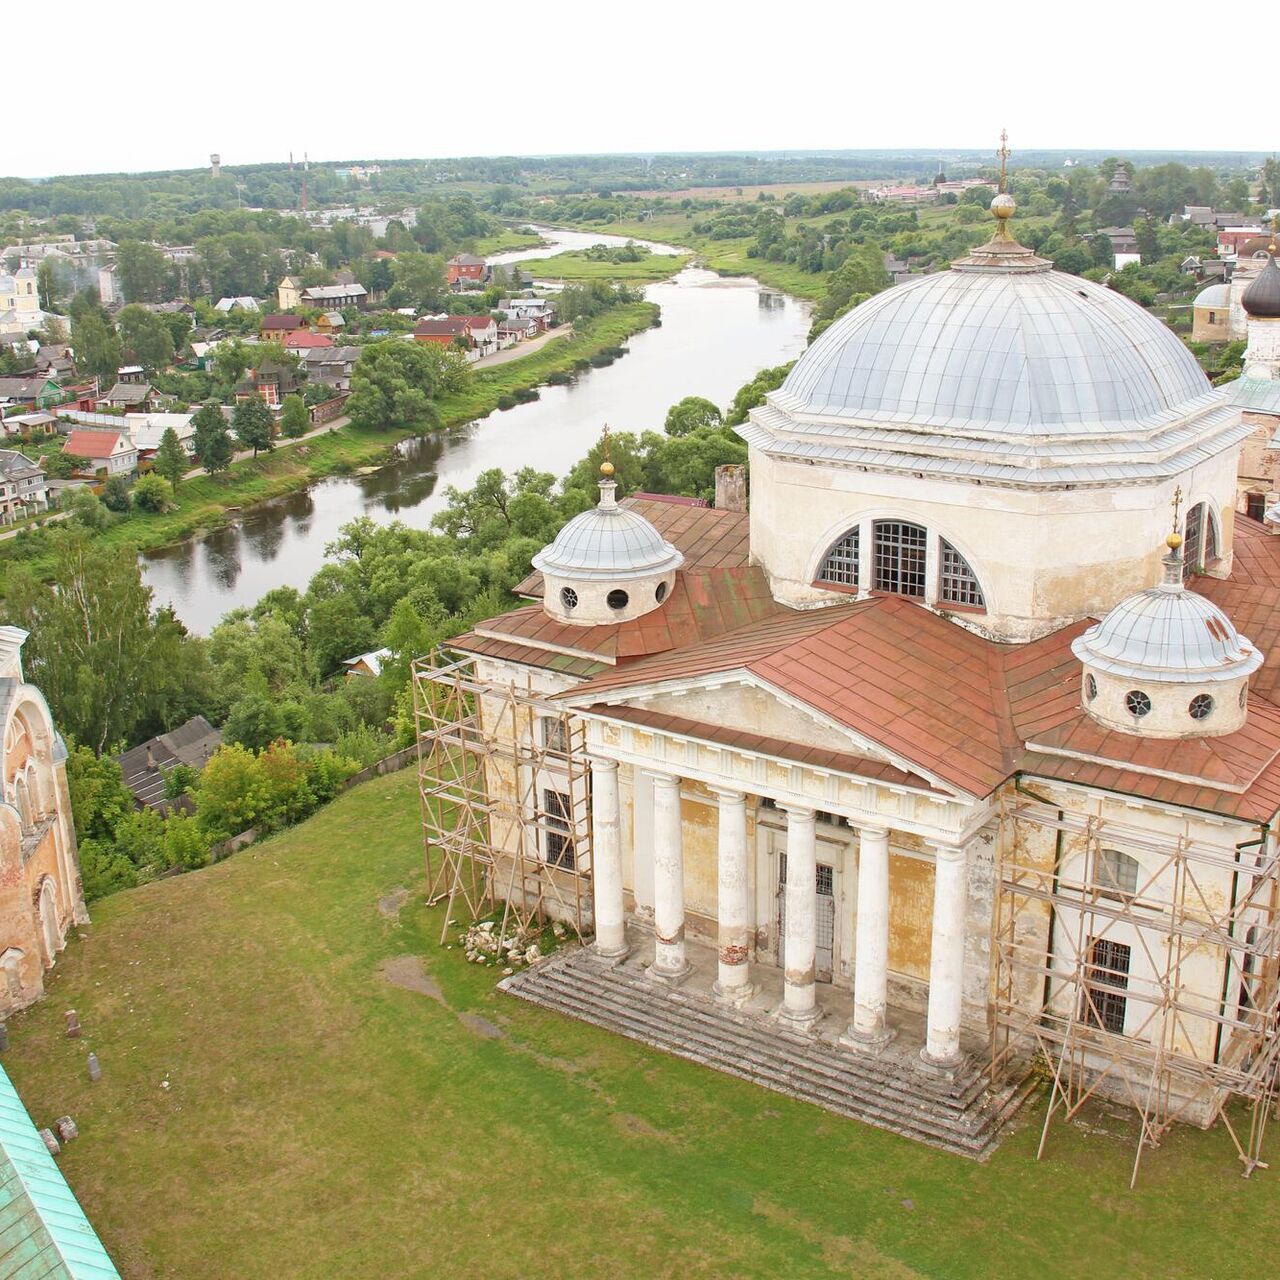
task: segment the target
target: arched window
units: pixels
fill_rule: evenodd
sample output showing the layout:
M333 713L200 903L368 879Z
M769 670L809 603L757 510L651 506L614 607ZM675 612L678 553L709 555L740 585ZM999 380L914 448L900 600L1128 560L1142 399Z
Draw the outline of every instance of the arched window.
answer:
M26 778L20 775L15 779L15 802L19 815L22 830L25 832L30 830L34 822L31 804Z
M905 521L879 520L873 524L873 586L874 590L921 598L925 595L927 531L923 526Z
M985 600L975 574L964 557L946 539L940 539L941 561L940 598L942 602L985 608Z
M1183 563L1184 575L1212 564L1219 556L1216 524L1205 503L1198 503L1188 511L1184 525Z
M859 528L855 526L831 547L822 562L817 579L822 582L854 587L858 586L859 560Z
M1097 865L1096 876L1097 884L1104 892L1126 896L1133 896L1137 890L1140 865L1136 859L1118 850L1105 848L1100 851Z

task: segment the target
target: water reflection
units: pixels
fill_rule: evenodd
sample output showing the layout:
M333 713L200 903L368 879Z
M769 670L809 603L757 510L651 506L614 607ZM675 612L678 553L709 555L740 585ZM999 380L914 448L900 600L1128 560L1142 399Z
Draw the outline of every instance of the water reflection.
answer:
M722 279L704 270L688 267L671 280L650 286L645 293L662 307L662 325L628 339L629 355L608 367L585 372L569 385L541 388L539 400L461 427L405 443L392 463L364 475L330 478L309 489L246 511L243 521L179 548L169 548L144 559L144 573L159 603L170 603L191 630L206 633L231 607L254 604L266 591L285 584L303 588L324 562L324 549L348 520L364 515L381 524L396 519L423 529L444 505L447 486L468 487L485 468L517 469L528 464L561 476L586 452L607 421L615 431L660 430L669 405L686 395L699 395L723 406L759 369L792 359L802 351L809 323L808 306L747 279Z

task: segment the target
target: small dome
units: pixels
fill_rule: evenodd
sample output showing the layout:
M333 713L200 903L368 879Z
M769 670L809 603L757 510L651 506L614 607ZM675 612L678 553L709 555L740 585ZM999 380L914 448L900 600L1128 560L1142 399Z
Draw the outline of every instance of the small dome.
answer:
M1204 288L1196 295L1193 301L1193 306L1202 307L1228 307L1230 299L1230 286L1222 283L1215 283Z
M615 499L616 484L608 479L601 482L601 500L598 506L576 516L565 525L551 544L533 558L533 567L558 578L591 581L625 581L673 572L683 564L683 555L662 537L654 526L640 514L618 506Z
M1267 263L1245 291L1242 298L1242 307L1252 318L1280 318L1280 269L1277 268L1274 257L1269 257Z
M1139 681L1182 684L1198 684L1239 679L1254 672L1263 662L1263 654L1238 633L1227 616L1205 597L1183 588L1180 583L1168 582L1126 598L1072 644L1073 653L1087 668ZM1177 566L1181 573L1181 559L1174 556Z

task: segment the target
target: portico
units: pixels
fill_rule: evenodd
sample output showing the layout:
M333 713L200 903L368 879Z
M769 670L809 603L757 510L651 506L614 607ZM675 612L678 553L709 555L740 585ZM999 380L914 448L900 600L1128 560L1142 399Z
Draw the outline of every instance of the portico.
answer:
M593 765L592 810L597 854L593 890L597 956L612 962L632 951L641 952L649 979L672 986L706 985L709 997L722 1004L759 1011L762 992L773 992L770 1016L780 1031L811 1036L840 1009L838 1026L824 1025L820 1033L850 1053L874 1056L883 1052L904 1019L889 1017L891 903L890 848L894 842L910 842L917 860L933 864L933 883L927 946L927 997L923 1027L913 1013L911 1038L901 1038L896 1050L910 1052L922 1067L953 1072L961 1061L968 844L985 815L981 806L958 806L951 798L910 798L900 790L889 809L915 813L910 829L896 832L886 816L854 805L832 811L847 786L874 800L878 787L865 778L789 766L786 788L767 795L741 785L744 774L770 776L769 762L715 748L716 774L699 767L699 743L686 737L677 751L654 747L653 733L645 733L645 757L683 758L685 770L644 768L625 746L637 746L632 727L601 719L589 724ZM852 960L833 984L818 982L816 964L819 883L816 834L819 794L823 800L823 819L852 832L851 892L840 899L840 935L853 940ZM690 963L690 922L687 916L686 818L682 817L682 800L714 805L714 877L714 910L702 909L704 945L714 945L715 967L703 975ZM778 917L761 919L751 888L753 858L747 817L764 811L785 823L785 864ZM623 873L621 791L617 777L639 772L648 785L634 787L635 804L649 811L632 813L633 827L652 847L633 847L630 891ZM923 837L919 813L965 808L964 820ZM642 863L651 870L652 920L635 893ZM603 755L606 737L615 757ZM761 956L771 948L776 966ZM627 926L629 896L635 910Z

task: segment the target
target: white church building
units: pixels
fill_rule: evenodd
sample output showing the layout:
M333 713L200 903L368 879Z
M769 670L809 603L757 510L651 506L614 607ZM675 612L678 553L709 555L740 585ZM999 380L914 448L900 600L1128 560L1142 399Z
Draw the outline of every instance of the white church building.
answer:
M618 500L607 464L598 506L570 521L536 560L524 607L479 625L417 671L425 822L448 893L478 872L485 896L578 918L591 943L506 978L512 993L845 1113L972 1156L988 1153L1036 1061L1051 1081L1049 1117L1074 1114L1099 1093L1131 1104L1142 1117L1139 1156L1176 1120L1212 1124L1233 1097L1264 1109L1275 1083L1280 906L1275 823L1280 801L1280 539L1235 513L1237 464L1249 427L1166 326L1118 293L1053 269L1010 236L1011 197L996 196L996 235L950 268L880 293L832 324L740 431L749 444L750 502L706 508L652 495ZM1232 1128L1246 1172L1258 1161L1258 1136Z

